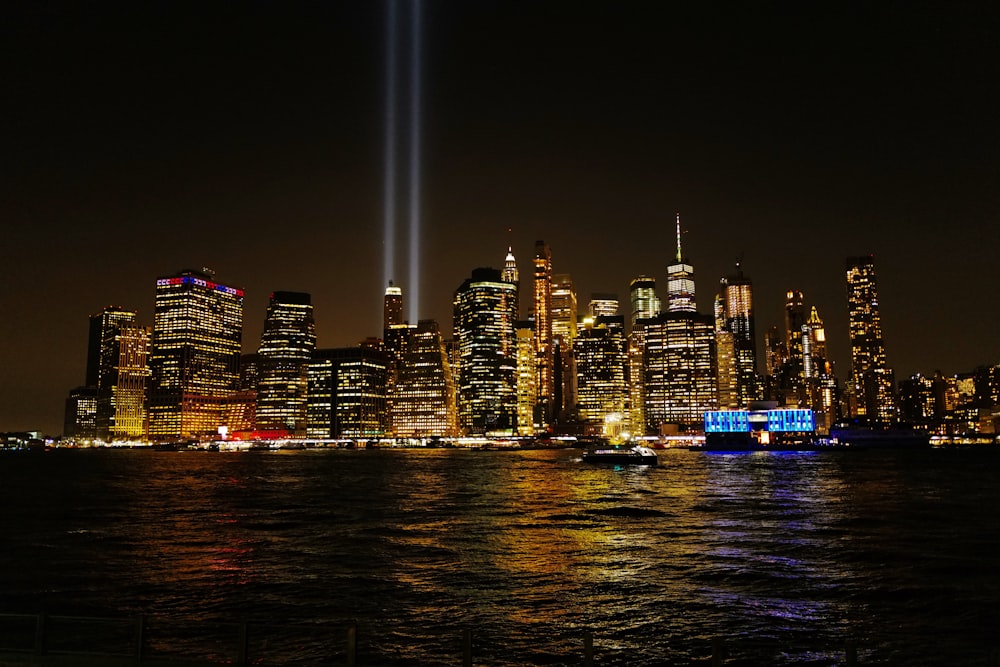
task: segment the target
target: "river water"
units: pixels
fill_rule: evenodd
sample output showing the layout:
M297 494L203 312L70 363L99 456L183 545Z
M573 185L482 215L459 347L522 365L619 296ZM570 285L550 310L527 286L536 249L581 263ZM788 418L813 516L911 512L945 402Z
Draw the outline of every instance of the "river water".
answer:
M462 657L461 630L472 630L475 665L581 664L585 634L592 633L596 665L688 665L708 660L715 639L723 641L731 664L846 665L846 645L855 642L859 665L996 665L1000 640L1000 450L957 450L725 454L666 450L655 468L592 467L581 462L579 450L492 451L379 449L236 453L86 450L0 455L0 612L150 618L150 651L224 658L232 622L249 622L251 659L261 664L332 664L344 658L344 624L357 622L359 665L458 665Z

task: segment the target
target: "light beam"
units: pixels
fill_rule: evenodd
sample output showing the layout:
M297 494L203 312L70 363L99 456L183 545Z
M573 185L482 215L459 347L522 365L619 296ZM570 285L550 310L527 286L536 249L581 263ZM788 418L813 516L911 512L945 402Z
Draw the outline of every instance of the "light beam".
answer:
M385 81L386 87L383 204L383 255L384 269L382 286L388 285L394 277L395 262L396 210L396 157L397 123L396 114L397 8L397 0L387 0L387 12Z
M410 119L409 230L409 288L410 294L408 302L409 322L416 323L419 319L420 277L420 213L421 199L420 195L421 181L421 11L421 0L413 0L411 7Z

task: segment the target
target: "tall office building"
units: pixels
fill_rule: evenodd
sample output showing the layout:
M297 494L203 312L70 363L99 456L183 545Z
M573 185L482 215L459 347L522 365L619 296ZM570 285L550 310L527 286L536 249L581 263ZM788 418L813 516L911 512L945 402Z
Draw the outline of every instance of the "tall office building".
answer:
M315 349L316 339L313 309L310 295L306 293L278 291L271 293L258 353L259 376L258 380L256 422L259 431L286 432L289 436L305 437L307 428L308 364Z
M626 371L627 359L623 316L602 316L597 318L588 318L585 325L574 342L574 350L577 363L578 408L580 419L584 422L587 434L617 435L626 420Z
M551 298L552 308L553 360L553 380L552 415L554 419L558 419L565 409L572 408L576 401L576 379L573 343L577 336L578 327L577 295L571 276L567 274L556 274L553 278Z
M785 348L788 354L785 365L790 365L792 369L791 374L797 378L801 373L803 365L803 354L801 334L802 327L805 323L806 314L803 293L798 290L790 290L786 293L785 316Z
M646 434L646 426L644 396L644 365L645 325L651 318L642 318L634 321L628 337L628 347L627 352L628 358L627 375L628 393L628 427L631 433L640 436Z
M693 279L694 269L683 255L681 243L681 227L678 213L676 217L676 248L675 261L667 266L667 312L696 312L696 305L695 284Z
M136 312L115 307L108 307L90 318L87 379L95 382L97 400L95 418L96 437L106 440L144 440L147 434L146 407L146 394L149 371L147 363L148 330L136 325Z
M502 273L502 281L515 285L515 298L518 308L518 314L520 311L520 290L519 273L517 267L516 260L511 247L509 246L505 259L504 266Z
M717 362L718 405L720 410L734 410L747 407L747 403L740 398L738 366L733 334L724 330L717 330L715 334L716 340Z
M538 367L538 401L542 415L542 424L546 426L550 424L553 414L552 406L555 393L554 360L552 311L552 293L553 277L551 249L542 241L537 241L534 259L534 308L536 359Z
M682 253L679 214L676 221L677 243L675 262L668 266L668 309L644 325L643 385L646 427L649 432L659 433L675 424L679 430L700 430L703 426L703 413L717 408L718 402L717 355L714 316L697 314L695 298L694 270Z
M701 430L704 412L717 409L718 403L716 338L712 316L682 311L664 313L644 325L644 401L646 428L650 433L661 433L666 425L677 425L680 430Z
M385 291L383 302L383 329L386 330L395 325L403 324L403 309L402 290L390 281Z
M751 400L759 399L756 354L756 342L752 284L749 278L745 276L738 261L734 273L724 278L720 284L720 299L722 307L722 329L731 334L737 380L737 399L739 407L746 407Z
M430 320L421 320L414 329L408 346L397 366L396 376L392 391L392 429L395 437L410 438L449 437L457 434L457 416L455 400L455 388L450 365L445 347L437 322Z
M65 404L64 427L63 436L68 439L92 439L97 437L96 423L97 403L97 388L93 386L82 386L71 390Z
M837 406L838 402L837 382L833 375L832 366L827 356L825 326L814 305L808 319L802 327L803 366L802 379L805 396L804 405L813 410L817 429L821 433L828 432L838 416Z
M516 389L516 289L513 284L503 281L500 271L490 268L478 268L456 291L454 297L454 333L460 358L457 388L458 398L459 428L466 433L481 434L506 431L511 433L516 423L517 402Z
M617 294L609 293L592 293L589 308L590 316L595 319L599 317L614 317L618 315L620 306L619 300Z
M537 368L535 352L534 331L534 321L519 321L516 325L516 382L517 422L516 431L518 435L533 435L535 431L535 410L537 403Z
M895 422L897 418L893 373L887 362L884 348L877 291L874 255L860 257L851 257L846 260L846 271L852 368L852 391L854 398L852 416L865 420L873 424L885 425Z
M157 280L152 341L149 362L151 377L149 396L150 439L163 440L193 439L217 435L219 426L224 425L225 404L238 387L243 317L244 291L216 282L213 273L206 269L201 271L187 270Z
M656 293L656 282L654 277L640 276L630 282L630 294L631 312L630 327L634 327L638 320L653 318L658 315L661 309L661 303Z
M324 438L372 439L386 435L388 428L387 396L389 357L383 346L373 341L354 347L316 350L308 366L308 420L307 435L311 438Z

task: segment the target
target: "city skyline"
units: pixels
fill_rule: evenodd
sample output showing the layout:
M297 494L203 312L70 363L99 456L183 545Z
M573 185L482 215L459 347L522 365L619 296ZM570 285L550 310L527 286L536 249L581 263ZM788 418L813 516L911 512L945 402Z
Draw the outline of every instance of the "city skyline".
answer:
M419 315L448 329L454 288L477 266L501 267L511 245L524 281L538 238L552 247L553 273L571 275L582 305L596 292L614 292L626 305L631 279L653 276L663 299L678 209L685 229L684 248L696 270L699 313L710 313L718 282L738 261L753 282L758 356L766 328L782 323L785 291L798 289L823 318L838 379L850 376L843 258L874 253L879 263L879 294L887 358L900 380L917 371L955 373L997 361L997 291L989 264L996 239L998 132L989 116L997 101L987 73L995 48L975 7L940 13L919 6L899 15L880 8L795 9L781 14L737 9L729 17L698 9L652 11L552 3L535 9L425 1L422 284ZM182 268L212 267L223 282L247 290L243 350L257 349L271 291L301 291L313 294L319 348L351 345L382 330L382 263L383 3L340 3L294 10L249 6L237 14L202 9L192 29L190 9L15 8L5 29L19 57L3 65L13 91L4 202L9 277L1 294L3 365L0 429L57 431L66 392L84 381L87 318L110 304L137 311L139 324L152 325L154 279ZM395 275L406 299L409 277Z

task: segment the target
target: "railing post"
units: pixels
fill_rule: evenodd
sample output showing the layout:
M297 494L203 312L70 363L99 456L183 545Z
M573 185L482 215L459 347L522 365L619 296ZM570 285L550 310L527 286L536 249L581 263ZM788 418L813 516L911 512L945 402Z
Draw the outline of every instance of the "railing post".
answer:
M857 667L857 643L853 640L848 640L846 647L846 663L848 667Z
M711 663L712 667L721 667L724 663L726 659L726 649L722 639L723 638L717 637L712 640L712 659Z
M36 616L35 648L35 652L37 655L41 655L45 653L47 615L44 611Z
M584 636L584 667L593 667L593 632L587 632Z
M240 667L245 667L248 663L248 624L242 621L239 625L238 649L236 664Z
M463 667L472 667L472 630L467 628L462 630L462 653L463 651L462 663Z
M134 656L137 664L141 664L143 659L145 636L145 617L141 615L136 618L134 642Z
M346 662L349 667L354 667L356 664L357 640L357 626L356 622L350 624L347 629L346 636Z

